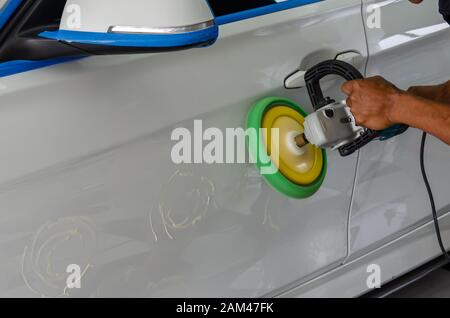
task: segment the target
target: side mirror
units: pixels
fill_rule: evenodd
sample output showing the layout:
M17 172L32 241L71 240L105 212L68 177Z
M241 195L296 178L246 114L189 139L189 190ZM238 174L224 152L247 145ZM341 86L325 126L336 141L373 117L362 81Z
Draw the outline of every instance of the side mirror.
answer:
M6 26L0 37L0 62L15 60L42 60L63 57L92 55L97 54L122 54L145 53L171 51L212 45L218 38L218 27L214 21L214 17L206 0L69 0L65 2L60 0L24 0L22 5L15 14L15 22Z
M218 28L214 22L214 16L205 0L77 0L68 0L65 7L59 30L43 32L40 36L46 38L64 42L88 52L95 54L134 53L168 51L210 45L215 42L218 36Z

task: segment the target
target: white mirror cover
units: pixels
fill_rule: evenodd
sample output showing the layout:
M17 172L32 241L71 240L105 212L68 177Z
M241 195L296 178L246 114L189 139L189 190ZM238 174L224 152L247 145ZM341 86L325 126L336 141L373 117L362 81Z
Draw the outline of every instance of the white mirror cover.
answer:
M215 22L214 17L206 0L67 0L61 21L59 31L45 31L40 34L41 37L68 43L74 46L83 46L82 50L96 54L122 54L184 49L194 47L200 47L212 45L218 38L219 29ZM85 47L91 45L90 49Z
M160 33L181 30L185 30L185 33L190 28L194 31L199 29L203 26L212 26L214 17L206 0L68 0L65 7L59 30L104 33L111 32L114 27L117 27L118 33L127 33L123 31L129 30L129 33Z

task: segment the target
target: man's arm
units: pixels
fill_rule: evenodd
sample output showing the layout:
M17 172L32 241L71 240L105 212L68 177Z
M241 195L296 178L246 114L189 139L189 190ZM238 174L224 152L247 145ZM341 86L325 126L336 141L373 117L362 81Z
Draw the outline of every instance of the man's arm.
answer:
M342 91L348 95L347 104L352 110L358 124L362 126L376 130L383 130L395 124L403 124L420 129L435 136L450 145L450 109L449 105L438 101L429 100L401 90L381 77L374 77L363 80L352 81L345 83L342 87Z
M408 89L408 93L427 99L430 99L437 102L450 104L450 81L447 82L440 85L426 86L413 86Z
M391 112L390 111L391 120L396 123L403 123L422 130L440 139L449 145L450 145L450 109L449 105L429 100L410 94L401 94L398 99L397 103L393 106Z

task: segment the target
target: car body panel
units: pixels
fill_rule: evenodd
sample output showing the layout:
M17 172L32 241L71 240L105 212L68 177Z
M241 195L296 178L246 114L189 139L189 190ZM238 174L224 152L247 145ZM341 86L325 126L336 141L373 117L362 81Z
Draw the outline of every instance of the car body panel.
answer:
M0 79L0 143L3 149L0 160L6 168L0 170L0 256L0 296L228 296L241 297L260 296L303 282L340 265L347 256L348 216L357 161L357 155L343 159L336 153L330 153L329 173L322 189L312 198L303 201L288 199L268 187L252 165L174 165L171 160L171 132L178 127L192 128L195 119L202 119L205 127L244 127L246 114L254 102L269 95L293 98L312 112L305 90L286 91L283 87L284 78L302 64L349 49L359 51L363 58L367 56L359 0L329 0L323 2L221 26L221 37L213 47L179 52L134 56L92 57L11 76ZM83 272L83 289L66 290L65 267L68 262L80 265ZM333 85L330 95L336 93L339 85Z
M368 288L367 282L369 277L374 272L368 272L368 267L372 265L377 265L381 268L380 277L382 285L386 284L418 267L419 267L436 258L441 252L436 240L434 223L430 221L414 229L409 232L390 241L384 245L375 249L361 257L353 259L341 266L311 280L299 286L295 286L287 291L272 294L271 296L286 297L301 297L305 298L318 297L337 297L341 298L362 296L372 290ZM441 216L439 220L440 222L442 235L444 242L450 242L450 213Z
M386 142L374 142L361 150L360 159L350 222L350 260L358 257L424 224L431 219L431 210L429 200L420 170L419 152L422 132L411 128L406 133ZM404 89L414 85L440 83L447 81L450 73L450 64L446 62L450 53L450 28L438 12L438 3L434 1L425 1L420 5L415 6L408 1L376 1L364 0L364 12L366 20L372 12L369 6L376 4L380 7L381 28L366 28L370 57L367 69L367 76L381 75ZM447 168L450 148L433 137L429 137L426 147L426 167L431 183L439 212L444 213L450 211L448 184L450 172ZM399 16L409 17L399 23Z

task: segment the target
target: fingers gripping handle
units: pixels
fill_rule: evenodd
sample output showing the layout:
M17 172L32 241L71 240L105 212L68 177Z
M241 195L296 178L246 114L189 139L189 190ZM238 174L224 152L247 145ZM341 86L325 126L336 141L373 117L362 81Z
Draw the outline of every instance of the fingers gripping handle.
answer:
M343 61L335 60L328 60L318 64L307 71L305 75L305 80L309 95L313 106L316 111L325 106L335 102L330 97L325 98L320 85L320 80L329 75L337 75L349 81L354 80L364 79L363 75L353 66ZM369 129L364 129L356 139L349 143L339 148L339 152L343 157L351 155L359 149L366 145L376 138L380 137L381 140L386 140L407 131L408 127L404 125L397 125L386 130L380 131L376 131Z
M315 110L317 110L328 104L330 104L331 100L330 98L325 98L322 90L320 84L320 80L329 75L337 75L347 80L348 81L362 79L364 78L362 74L353 66L345 62L337 60L328 60L320 63L308 70L305 75L305 80L309 95L313 106Z
M330 98L325 98L320 85L320 80L329 75L337 75L349 81L363 79L363 75L353 66L345 62L337 60L328 60L318 64L306 72L305 77L305 81L312 104L315 110L317 110L335 101ZM366 128L361 135L352 142L339 148L340 156L349 156L370 142L378 136L377 132Z

